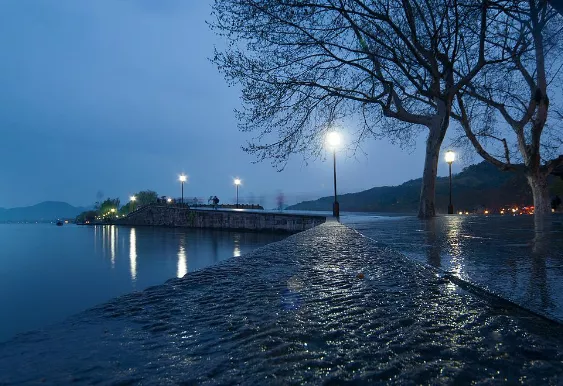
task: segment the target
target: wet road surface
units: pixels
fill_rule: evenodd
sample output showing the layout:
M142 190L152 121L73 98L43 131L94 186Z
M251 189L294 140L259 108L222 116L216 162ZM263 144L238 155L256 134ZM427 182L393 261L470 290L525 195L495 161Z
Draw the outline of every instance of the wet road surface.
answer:
M472 285L502 297L533 311L563 323L563 215L553 215L539 229L532 216L485 216L481 215L459 216L440 216L430 220L420 220L414 216L349 215L342 218L343 223L376 241L378 245L392 248L420 263L436 268Z

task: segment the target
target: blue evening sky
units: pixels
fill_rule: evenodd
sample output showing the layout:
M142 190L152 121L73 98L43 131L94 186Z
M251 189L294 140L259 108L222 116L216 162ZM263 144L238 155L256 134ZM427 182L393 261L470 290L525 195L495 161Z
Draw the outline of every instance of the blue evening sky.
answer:
M238 131L233 111L240 104L237 89L228 87L222 76L208 59L212 56L214 46L222 44L204 22L211 19L211 0L2 0L0 6L0 207L27 206L46 200L66 201L74 205L88 205L94 202L98 191L125 201L131 193L144 189L152 189L163 195L180 196L179 173L184 172L190 177L185 189L186 197L218 195L222 202L233 202L235 193L232 178L242 178L241 196L265 197L266 203L272 202L278 191L283 191L290 202L332 194L332 162L320 160L305 165L301 156L293 157L284 172L278 173L268 162L253 164L253 157L239 149L250 137ZM339 155L338 179L341 192L353 192L377 186L398 184L421 176L424 156L424 143L421 137L415 150L405 151L385 141L367 141L362 148L366 154ZM447 175L447 165L440 161L439 175ZM459 171L463 165L456 163L453 171Z

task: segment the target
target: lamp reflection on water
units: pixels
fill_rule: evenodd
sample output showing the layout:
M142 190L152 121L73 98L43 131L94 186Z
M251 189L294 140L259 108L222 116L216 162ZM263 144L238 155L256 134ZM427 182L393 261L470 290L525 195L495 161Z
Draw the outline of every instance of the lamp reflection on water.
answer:
M466 220L464 218L456 217L448 217L446 237L447 243L450 247L449 253L451 258L450 263L451 267L449 270L457 276L460 277L462 273L463 269L463 254L461 234L463 222Z
M96 226L93 227L94 235L94 241L95 239L94 246L94 251L97 251L98 241L98 227Z
M102 249L104 257L105 259L106 247L106 226L102 226Z
M180 241L179 249L178 254L177 273L177 277L180 278L184 277L187 274L188 270L187 265L187 261L185 247L185 240L183 237Z
M233 255L234 257L238 257L241 256L240 243L240 237L239 235L235 235L234 240L234 246Z
M111 225L109 229L110 235L110 245L111 261L112 269L115 268L116 247L116 243L117 229L114 225Z
M131 278L134 283L136 281L137 271L137 265L136 261L137 257L136 246L136 233L135 228L131 228L130 233L130 268Z

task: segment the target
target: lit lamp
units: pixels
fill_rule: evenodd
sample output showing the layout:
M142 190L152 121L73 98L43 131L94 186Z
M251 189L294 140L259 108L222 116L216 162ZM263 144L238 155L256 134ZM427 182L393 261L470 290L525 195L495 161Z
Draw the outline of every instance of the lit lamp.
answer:
M130 198L131 204L131 211L135 210L134 209L134 205L136 200L136 197L135 196L131 196Z
M454 213L453 209L452 200L452 163L454 162L455 158L455 154L453 151L449 150L445 153L445 160L449 165L449 197L448 214L452 214Z
M184 184L187 180L187 176L183 174L179 176L179 180L181 183L181 203L183 206L184 200Z
M236 205L237 209L239 205L239 185L241 184L241 180L239 178L235 178L234 183L236 187Z
M333 151L333 165L334 187L334 195L333 212L333 216L339 218L339 204L337 198L337 194L336 171L336 148L340 145L341 141L340 134L334 131L329 133L326 138L328 147Z

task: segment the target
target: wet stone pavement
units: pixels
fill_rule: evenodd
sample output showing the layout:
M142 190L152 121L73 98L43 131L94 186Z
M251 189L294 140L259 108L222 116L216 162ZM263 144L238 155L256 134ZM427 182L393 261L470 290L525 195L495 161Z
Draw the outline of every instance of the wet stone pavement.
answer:
M42 332L27 333L0 345L0 384L171 384L344 384L348 381L361 384L470 384L503 384L507 382L533 384L559 384L563 378L563 327L497 300L480 297L465 291L431 271L337 223L326 224L209 268L143 291L125 296L75 316Z
M343 218L341 222L375 241L377 245L391 248L422 264L435 268L460 280L462 285L466 284L492 293L539 314L550 318L563 324L563 215L552 215L538 230L533 216L502 216L498 215L440 216L430 220L421 220L413 216L348 215Z

